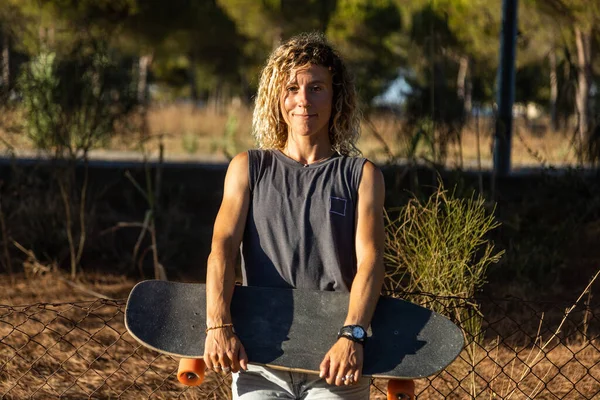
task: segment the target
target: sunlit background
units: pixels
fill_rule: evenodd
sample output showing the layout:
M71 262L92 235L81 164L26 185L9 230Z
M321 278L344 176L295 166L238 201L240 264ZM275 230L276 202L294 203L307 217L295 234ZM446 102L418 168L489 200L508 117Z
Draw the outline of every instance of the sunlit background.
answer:
M230 399L229 380L210 374L201 388L186 388L176 384L177 359L141 347L126 331L123 322L125 299L134 283L149 278L203 282L215 215L221 201L226 164L236 154L253 147L251 120L259 73L269 53L285 39L304 31L321 31L342 54L354 75L364 115L359 149L382 169L386 183L386 293L421 303L452 318L463 330L467 344L461 356L441 374L416 381L418 399L591 399L600 397L600 307L595 280L600 270L600 127L600 1L587 0L0 0L0 397L8 399L99 398ZM370 399L385 399L385 381L374 381ZM502 157L510 161L508 172L496 167Z
M148 150L162 142L166 159L226 160L253 145L249 121L259 73L270 51L289 36L311 30L323 31L345 58L355 75L366 117L361 147L366 156L381 162L413 159L430 163L467 168L490 168L495 124L502 15L502 1L472 0L187 0L159 1L149 0L3 0L0 11L2 117L0 131L4 150L24 154L28 151L92 152L93 157L137 157L141 142ZM523 0L518 3L518 22L512 162L514 166L561 166L594 162L597 158L597 41L598 3L581 0Z

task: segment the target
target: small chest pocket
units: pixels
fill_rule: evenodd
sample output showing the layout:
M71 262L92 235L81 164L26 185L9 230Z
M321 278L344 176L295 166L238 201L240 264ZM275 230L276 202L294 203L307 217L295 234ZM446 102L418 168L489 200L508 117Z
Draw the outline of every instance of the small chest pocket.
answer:
M347 208L347 200L343 198L337 197L330 197L330 201L329 212L335 214L343 216L346 216Z

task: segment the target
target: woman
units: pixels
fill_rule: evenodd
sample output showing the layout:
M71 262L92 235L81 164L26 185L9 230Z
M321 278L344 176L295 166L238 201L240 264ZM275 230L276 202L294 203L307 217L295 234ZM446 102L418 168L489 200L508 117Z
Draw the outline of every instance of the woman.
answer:
M372 163L355 155L360 124L356 93L343 61L320 34L302 34L287 41L272 53L261 75L253 119L253 132L261 149L238 154L231 162L225 178L223 201L215 222L212 246L207 268L207 335L204 358L208 369L225 372L233 371L233 397L243 399L294 398L311 399L369 399L369 381L361 377L364 337L378 299L384 275L382 254L384 239L383 211L384 185L382 174ZM234 286L234 265L241 243L242 247L242 268L245 285L345 291L350 291L349 311L344 325L339 332L329 332L339 338L324 357L320 367L320 377L276 371L265 367L248 366L244 348L234 333L229 308Z

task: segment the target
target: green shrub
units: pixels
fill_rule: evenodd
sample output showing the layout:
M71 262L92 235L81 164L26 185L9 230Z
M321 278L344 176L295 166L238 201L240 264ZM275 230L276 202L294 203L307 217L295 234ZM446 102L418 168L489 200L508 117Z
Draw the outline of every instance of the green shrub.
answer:
M448 309L461 308L456 306L460 298L472 298L477 290L483 285L489 265L499 261L503 252L495 252L494 245L485 238L488 233L499 225L495 220L494 215L486 210L484 199L472 197L467 199L455 198L444 189L441 183L438 189L425 203L413 197L400 211L397 218L392 220L386 213L386 245L385 256L387 276L385 285L387 290L405 292L410 300L420 303L426 302L426 298L413 293L423 293L438 296L439 300L428 306L436 311L447 313ZM452 315L458 319L462 319L460 315Z
M495 252L493 244L486 239L487 234L499 225L496 221L494 215L486 210L484 199L480 197L463 199L455 197L447 192L440 183L438 189L424 203L413 197L399 212L398 218L392 220L386 212L386 244L385 257L387 273L385 287L398 294L403 291L405 299L424 305L433 310L446 315L457 321L465 334L467 358L474 370L478 359L479 344L483 338L483 317L478 304L473 299L474 294L484 283L489 265L499 261L503 252Z
M183 135L182 140L182 147L185 152L189 154L194 154L198 151L199 147L199 140L197 135L193 133L189 132Z
M64 213L64 230L67 237L72 278L75 278L87 238L87 226L86 209L93 203L88 196L88 173L87 164L89 151L107 142L117 129L126 130L129 118L136 109L137 103L131 73L120 67L108 51L106 43L98 41L81 43L60 60L52 52L42 52L25 66L18 80L18 88L22 97L23 127L25 133L37 148L46 152L57 162L52 170L52 179L56 182ZM75 172L78 161L84 161L84 177L78 181Z
M133 88L133 79L130 72L125 72L109 54L100 45L91 52L87 48L79 47L63 59L58 59L55 53L43 52L29 62L19 76L18 87L22 97L22 105L25 132L37 148L54 153L59 157L76 158L93 148L103 144L115 133L118 126L124 127L130 114L135 111L137 102Z
M33 142L36 147L44 149L51 147L54 141L49 133L57 130L58 118L61 112L61 107L56 100L56 92L59 85L59 80L56 74L56 65L55 61L56 55L53 53L41 53L29 63L29 67L22 75L20 81L20 88L23 95L23 106L25 117L24 123L27 134Z
M223 136L214 140L211 145L211 152L221 151L227 158L231 160L235 155L239 151L236 137L237 135L239 122L236 113L230 113L228 116L223 134Z

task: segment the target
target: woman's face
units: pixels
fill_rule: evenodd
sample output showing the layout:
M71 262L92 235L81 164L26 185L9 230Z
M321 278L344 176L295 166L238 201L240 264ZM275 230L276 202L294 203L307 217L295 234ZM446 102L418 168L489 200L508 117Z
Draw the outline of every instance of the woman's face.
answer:
M331 72L323 66L310 64L291 71L289 80L284 86L280 101L280 107L283 118L288 126L288 134L300 136L317 136L324 135L328 138L329 122L332 110L333 89Z

